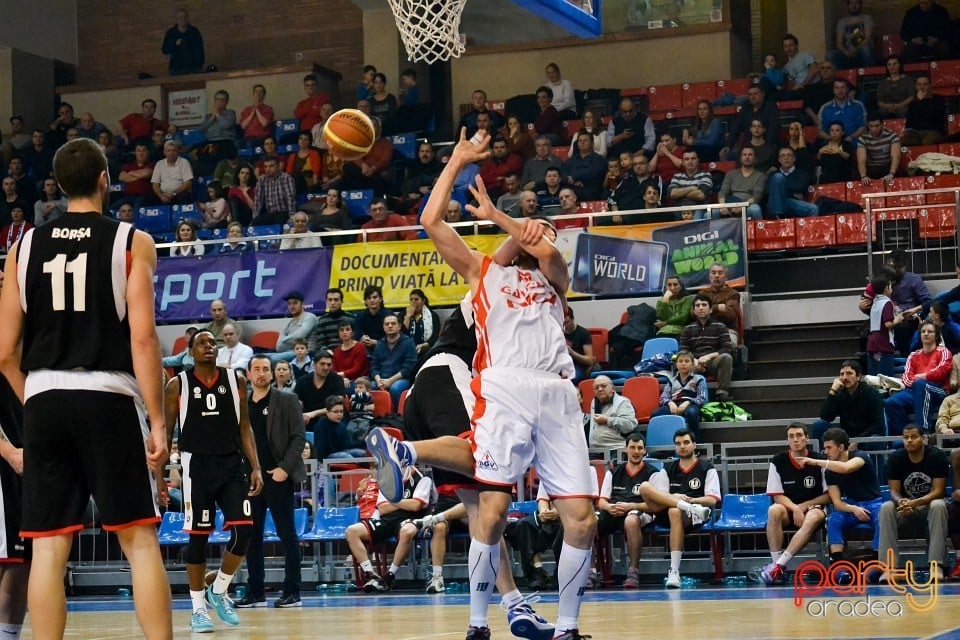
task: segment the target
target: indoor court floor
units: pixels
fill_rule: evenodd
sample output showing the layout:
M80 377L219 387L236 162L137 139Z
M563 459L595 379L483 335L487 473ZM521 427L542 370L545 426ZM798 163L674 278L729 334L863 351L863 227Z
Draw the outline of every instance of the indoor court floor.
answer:
M581 633L591 635L593 640L691 638L783 639L874 638L879 639L960 638L960 585L942 585L935 606L927 612L911 611L904 598L885 587L870 587L867 594L837 599L826 594L818 597L812 613L795 606L792 587L700 587L669 592L653 587L627 592L617 589L588 593L581 614ZM457 640L463 638L468 615L467 594L428 596L419 594L374 596L342 594L320 595L305 592L303 609L282 609L267 608L238 610L242 624L232 629L215 620L216 630L212 637L237 639L320 638L359 640L424 640L430 638ZM69 601L67 638L102 640L140 637L130 599L112 598L74 598ZM191 637L188 627L189 600L179 596L174 603L175 638ZM506 626L505 615L494 603L490 611L492 637L498 639L513 638ZM546 593L535 608L551 620L556 616L556 593ZM817 616L826 600L826 614ZM865 601L855 613L855 601Z

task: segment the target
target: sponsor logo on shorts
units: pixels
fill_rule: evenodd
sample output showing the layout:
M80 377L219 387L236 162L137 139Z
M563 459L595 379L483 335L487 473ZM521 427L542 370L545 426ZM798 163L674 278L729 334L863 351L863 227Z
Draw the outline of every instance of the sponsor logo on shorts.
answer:
M493 458L492 454L488 451L485 451L481 458L477 463L477 468L493 471L499 470L499 467Z

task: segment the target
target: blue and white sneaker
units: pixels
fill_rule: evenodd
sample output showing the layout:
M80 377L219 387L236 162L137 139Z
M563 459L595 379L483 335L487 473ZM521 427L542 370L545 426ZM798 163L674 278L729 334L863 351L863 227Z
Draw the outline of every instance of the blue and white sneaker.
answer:
M412 465L412 457L408 449L408 445L397 440L380 428L374 428L367 434L365 441L367 448L377 459L377 480L379 489L386 499L393 503L400 501L403 496L403 486L404 468Z
M191 631L194 633L209 633L214 632L215 628L213 623L207 611L205 610L198 610L193 613L191 617L190 624Z
M505 607L505 603L501 602L501 607L507 610L507 618L510 631L514 636L531 640L551 640L556 628L536 613L531 604L539 600L539 596L533 595L525 598L523 602L512 608Z
M211 586L207 588L205 597L207 604L215 610L220 620L228 625L237 626L240 622L239 618L234 609L232 601L226 593L222 594L218 594L214 593Z

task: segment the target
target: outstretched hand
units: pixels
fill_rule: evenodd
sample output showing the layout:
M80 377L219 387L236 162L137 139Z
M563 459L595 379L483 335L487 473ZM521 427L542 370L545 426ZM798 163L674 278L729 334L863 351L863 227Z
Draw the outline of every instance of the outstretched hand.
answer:
M492 220L497 210L485 187L481 176L477 175L475 181L475 185L469 185L469 190L478 204L477 205L467 204L466 208L475 218L483 220Z
M466 128L461 128L459 141L454 148L450 159L455 158L465 163L472 163L484 160L489 157L490 152L486 150L490 142L490 135L484 130L478 130L477 134L469 139L466 136Z

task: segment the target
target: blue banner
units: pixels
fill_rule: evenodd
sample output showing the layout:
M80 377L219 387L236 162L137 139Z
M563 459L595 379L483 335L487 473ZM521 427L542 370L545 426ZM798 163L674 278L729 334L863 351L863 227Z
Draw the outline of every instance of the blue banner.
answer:
M662 289L669 249L668 244L590 233L581 233L577 240L571 289L578 293L601 295L642 295L659 293Z
M329 285L333 249L324 248L309 250L261 251L238 254L208 255L201 257L175 257L159 258L155 278L155 311L158 322L189 322L209 318L210 303L217 298L223 300L231 317L240 318L287 315L287 308L282 296L295 289L304 295L306 310L324 311L326 290Z
M666 276L678 275L687 289L695 289L709 285L709 268L715 263L725 265L727 273L727 285L734 287L742 287L746 285L745 276L746 251L743 242L743 228L739 218L723 218L711 220L698 221L655 229L652 234L652 239L670 245L670 256Z

